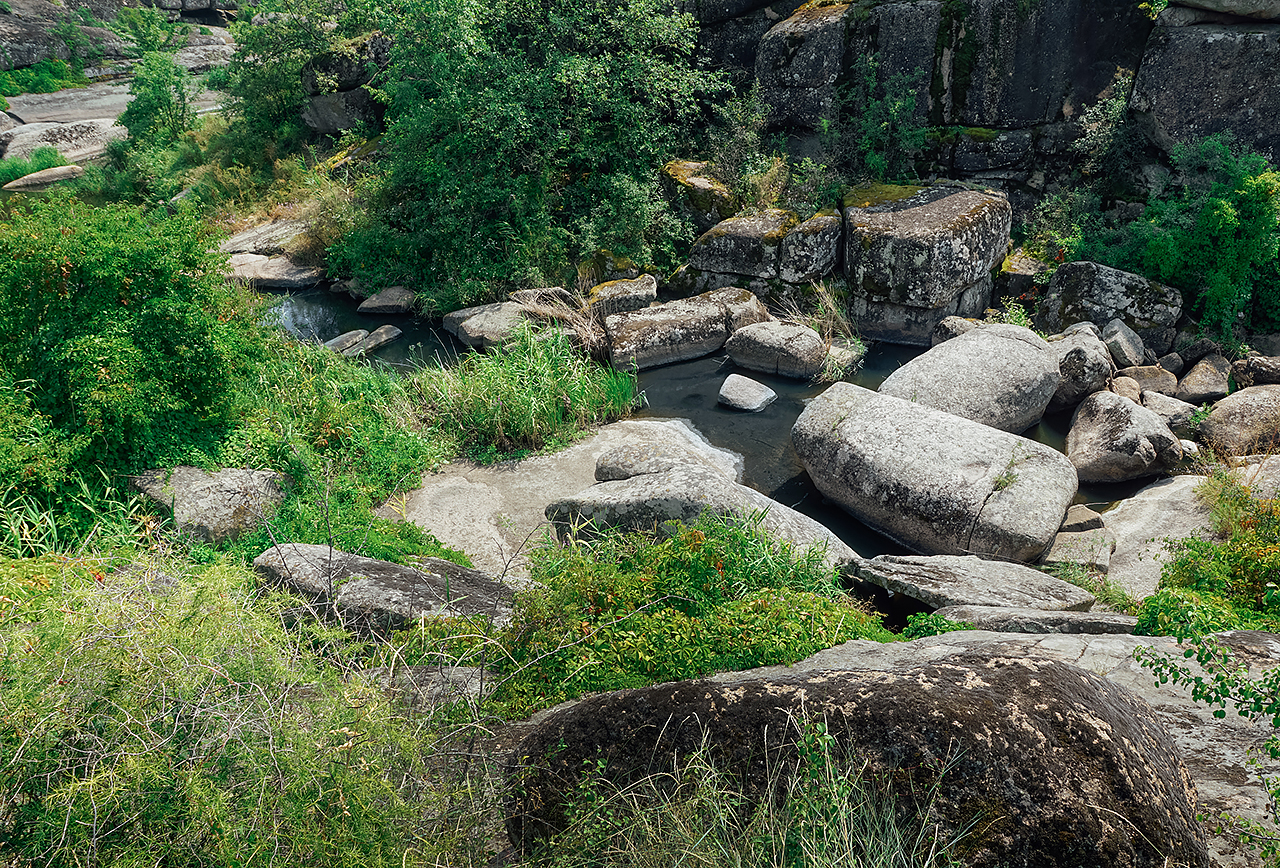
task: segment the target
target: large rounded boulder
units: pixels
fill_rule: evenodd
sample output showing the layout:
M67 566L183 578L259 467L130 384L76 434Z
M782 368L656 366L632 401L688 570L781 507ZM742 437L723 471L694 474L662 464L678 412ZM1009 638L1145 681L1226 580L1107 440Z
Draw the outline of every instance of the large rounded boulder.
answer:
M1050 340L1050 345L1057 355L1060 378L1060 383L1047 409L1052 412L1073 408L1089 395L1105 388L1115 369L1108 347L1095 332L1088 329L1081 329Z
M1080 668L1050 660L972 652L929 663L908 662L882 672L818 671L760 677L760 673L668 684L593 697L548 717L522 742L510 769L507 829L514 844L525 849L566 824L566 810L589 770L619 787L656 772L670 772L675 762L703 749L758 797L769 774L795 774L804 719L823 721L839 756L866 770L871 781L894 792L901 822L920 823L921 815L969 868L1028 866L1043 868L1209 866L1203 831L1196 819L1196 790L1170 736L1149 707L1118 686Z
M1104 324L1117 318L1141 338L1145 345L1158 354L1169 352L1176 332L1175 326L1182 311L1182 300L1178 290L1138 275L1088 261L1064 263L1056 272L1038 309L1036 328L1052 333L1061 332L1068 326L1080 322Z
M997 324L979 327L939 344L896 370L881 385L879 391L1010 432L1019 433L1039 420L1059 387L1060 379L1058 355L1049 344L1029 329L1012 325Z
M1259 385L1243 389L1217 402L1198 430L1202 439L1219 451L1233 456L1272 451L1280 442L1280 385Z
M1077 407L1067 439L1067 456L1078 472L1081 482L1117 482L1155 474L1175 465L1183 457L1180 441L1161 417L1151 410L1113 392L1106 391L1093 394Z
M791 442L818 490L860 520L921 554L970 554L1027 562L1036 560L1050 544L1077 489L1076 470L1062 454L1043 444L926 406L845 383L836 383L811 402L793 426Z

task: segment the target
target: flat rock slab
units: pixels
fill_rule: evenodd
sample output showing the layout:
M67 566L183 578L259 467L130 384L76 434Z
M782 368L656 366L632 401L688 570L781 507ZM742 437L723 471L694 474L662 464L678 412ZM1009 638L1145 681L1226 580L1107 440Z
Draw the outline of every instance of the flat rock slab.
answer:
M461 615L488 617L500 623L510 617L511 589L483 573L436 558L421 559L416 568L373 559L337 550L325 545L287 544L268 549L254 560L254 568L266 584L308 598L324 615L331 610L345 627L361 634L375 634L407 627L423 617L455 617Z
M1103 514L1107 529L1116 535L1116 546L1110 561L1109 578L1134 598L1143 599L1156 591L1163 565L1171 558L1164 541L1207 533L1210 526L1209 511L1193 493L1206 477L1183 475L1153 483Z
M1027 566L1006 562L985 560L972 556L900 556L882 555L871 560L852 563L846 570L846 574L918 601L935 609L965 605L1014 607L1058 611L1089 611L1096 599L1086 591Z
M388 324L379 327L370 333L341 351L343 355L350 357L362 357L393 342L401 337L403 333L398 327Z
M402 286L394 286L385 289L366 299L358 306L357 313L367 315L389 315L409 313L413 308L416 298L416 293Z
M487 349L505 342L517 327L527 319L526 308L518 302L501 302L467 308L451 312L443 317L442 327L465 345L477 349Z
M286 256L268 256L251 253L240 253L231 255L230 262L233 278L245 282L257 289L296 290L313 286L325 278L325 268L298 265Z
M819 491L860 520L922 554L978 554L1027 562L1037 560L1053 539L1077 490L1076 470L1061 453L1025 438L937 410L845 383L836 383L810 402L792 429L792 443Z
M132 486L153 501L171 511L174 523L179 532L210 542L228 541L260 526L269 514L284 498L284 486L289 482L285 475L272 471L228 468L211 473L194 467L178 466L171 471L149 470L133 478Z
M1041 560L1041 564L1044 568L1049 569L1069 564L1079 564L1094 572L1104 574L1109 572L1111 556L1116 546L1116 536L1107 529L1097 529L1074 532L1061 532L1056 535L1052 544Z
M817 547L821 552L823 563L829 568L841 566L857 559L858 555L823 525L755 490L739 484L721 471L697 462L677 465L662 472L638 473L628 478L600 482L574 495L556 500L547 506L546 516L563 533L589 533L606 528L621 528L637 531L651 530L668 521L695 522L703 513L757 521L772 539L788 544L798 552Z
M68 123L101 118L118 118L132 99L126 82L103 82L80 88L67 89L48 94L24 94L8 97L9 112L26 124L45 123ZM201 114L216 109L222 99L222 95L212 91L203 90L194 97L193 104Z
M1106 611L1049 611L1027 608L980 606L963 605L946 607L936 610L936 614L953 621L970 623L976 630L1009 633L1044 634L1056 633L1101 635L1106 634L1126 635L1133 633L1137 623L1137 617Z
M605 328L609 338L611 362L618 369L643 369L701 357L718 351L738 328L770 319L768 311L755 295L743 289L725 288L635 311L610 316L605 319Z
M408 520L431 532L446 545L466 552L477 567L494 576L525 578L528 574L527 549L536 544L551 530L544 511L550 502L574 495L596 483L597 458L614 447L631 446L651 453L665 448L698 454L732 478L739 478L742 466L740 456L710 446L689 424L679 420L649 421L628 420L604 426L591 436L559 452L485 466L457 461L423 477L419 487L378 510L382 517Z
M336 352L341 353L350 348L358 344L368 337L370 333L367 329L356 329L344 333L324 342L324 346Z
M52 147L70 162L80 162L104 155L109 143L127 138L128 130L115 123L115 118L97 118L62 124L26 124L0 134L0 155L7 159L16 158L29 158L33 152L42 147Z
M1196 785L1201 813L1213 818L1226 812L1269 823L1269 799L1249 761L1249 754L1272 730L1229 713L1223 720L1214 718L1211 711L1192 701L1187 690L1172 684L1158 685L1150 672L1134 660L1135 649L1149 646L1181 659L1182 647L1172 638L1111 635L1035 635L964 631L903 643L881 644L860 639L820 652L792 667L769 667L755 673L824 671L834 669L888 671L909 663L943 660L976 651L995 656L1031 657L1063 661L1098 675L1136 695L1154 709L1158 719L1170 733ZM1219 635L1219 641L1233 650L1255 675L1280 664L1280 638L1270 634L1239 632ZM1221 868L1257 868L1259 858L1226 831L1209 838L1212 864ZM748 672L715 678L739 678Z
M219 250L229 254L250 253L265 256L278 255L284 253L288 245L308 227L304 220L278 220L241 230L219 244Z
M22 192L29 193L45 191L58 183L79 178L84 175L84 169L76 165L54 167L34 172L16 179L4 185L1 189L10 192Z

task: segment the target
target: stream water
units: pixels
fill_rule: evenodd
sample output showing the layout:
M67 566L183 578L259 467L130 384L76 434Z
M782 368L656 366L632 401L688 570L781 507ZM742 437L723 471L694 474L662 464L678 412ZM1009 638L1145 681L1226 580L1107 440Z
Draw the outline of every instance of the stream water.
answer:
M724 354L716 355L641 372L638 383L646 402L640 418L687 418L711 444L743 455L744 483L824 524L861 555L904 554L909 550L862 524L840 508L825 501L803 469L791 445L790 430L807 402L827 387L738 369ZM405 331L402 338L373 354L376 360L406 368L450 362L462 348L449 334L408 317L360 316L350 298L319 289L282 296L275 311L283 328L305 340L325 341L354 328L374 329L388 321ZM779 397L761 413L748 414L726 408L718 403L719 387L727 375L736 371L768 385ZM923 351L920 347L875 344L850 382L874 390L891 372ZM1144 481L1108 485L1082 485L1075 500L1100 510L1135 493ZM1064 452L1071 414L1058 414L1044 419L1023 435Z

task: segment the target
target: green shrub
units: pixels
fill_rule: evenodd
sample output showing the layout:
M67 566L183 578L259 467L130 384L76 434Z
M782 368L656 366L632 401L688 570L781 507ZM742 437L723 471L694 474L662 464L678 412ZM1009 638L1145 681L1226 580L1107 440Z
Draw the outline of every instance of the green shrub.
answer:
M125 7L117 10L114 20L109 25L112 30L121 36L133 51L135 56L145 57L148 53L170 51L181 48L191 26L168 21L165 10L151 6Z
M562 445L588 425L608 421L630 411L636 398L635 376L597 365L575 351L570 337L561 331L540 332L524 324L501 346L483 354L468 353L446 368L425 368L414 375L409 386L427 423L457 438L460 447L477 460L490 461L505 456Z
M972 623L948 619L935 613L918 613L908 617L908 625L902 632L902 637L906 639L916 639L945 634L951 632L970 630L975 629Z
M170 144L193 125L196 117L196 109L193 101L198 91L198 85L175 60L173 55L156 51L145 51L135 66L129 88L132 98L118 122L127 129L133 142Z
M29 158L14 157L0 160L0 186L32 173L54 167L68 165L68 161L55 149L51 147L42 147L35 150Z
M24 93L52 93L66 88L83 86L88 83L81 72L64 61L55 59L44 59L29 67L9 70L0 72L0 96L17 96Z
M840 591L835 571L822 565L820 553L776 543L754 522L706 516L691 526L667 525L660 541L641 534L609 531L589 541L574 537L562 546L549 545L532 551L530 572L535 584L518 596L511 625L473 646L472 654L489 656L491 665L506 676L494 697L516 708L542 705L586 693L696 677L710 672L795 662L817 651L857 637L890 641L893 635ZM427 653L437 637L426 638L417 653Z
M413 722L396 716L378 690L347 681L306 649L307 642L340 643L341 637L314 628L295 638L282 629L279 605L257 600L249 571L221 564L195 571L170 563L123 562L47 560L0 562L0 767L0 852L7 861L55 866L126 865L264 866L286 864L397 866L414 864L423 792L419 785L426 742ZM159 571L177 582L155 586Z
M880 61L872 54L863 54L857 58L847 79L838 88L837 118L825 129L827 147L834 155L831 161L838 167L861 177L879 181L905 179L913 174L913 158L921 151L926 139L926 129L917 114L917 88L923 76L923 71L899 72L882 81Z
M226 426L240 378L258 353L253 338L256 328L243 297L226 291L207 229L195 217L150 215L126 206L91 207L63 197L15 204L0 222L0 365L12 400L29 405L70 465L97 479L97 466L112 474L175 460L196 445L212 446ZM58 484L47 463L35 460L19 476L21 489L30 493L49 492Z
M370 221L330 250L332 268L373 282L413 282L445 308L492 296L516 285L550 286L572 277L574 266L602 248L646 266L660 258L676 225L666 210L657 185L657 168L678 151L688 153L704 100L725 92L719 78L694 67L695 29L692 19L655 0L608 1L451 0L409 3L404 20L396 24L394 57L385 88L390 97L387 175L373 197Z

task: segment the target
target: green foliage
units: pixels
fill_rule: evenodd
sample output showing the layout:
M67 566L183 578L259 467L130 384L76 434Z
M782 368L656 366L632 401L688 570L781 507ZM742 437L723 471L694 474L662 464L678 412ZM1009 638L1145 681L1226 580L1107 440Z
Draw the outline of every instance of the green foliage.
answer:
M657 170L672 154L688 151L703 99L723 93L720 79L694 67L695 29L691 18L656 0L535 0L458 0L415 2L397 28L392 69L386 89L390 97L387 175L374 196L369 222L330 250L332 267L371 282L411 282L426 290L441 309L492 296L515 285L549 286L573 275L573 266L603 248L647 266L671 263L676 239L688 232L670 215L657 187Z
M1173 635L1183 638L1229 629L1280 629L1280 501L1255 497L1246 485L1228 471L1220 467L1197 492L1208 502L1220 538L1210 539L1194 536L1168 543L1174 555L1164 568L1158 593L1145 600L1139 613L1138 633L1150 635Z
M561 331L538 331L528 324L521 326L503 345L483 354L468 353L446 368L425 368L414 374L409 386L427 421L441 429L454 433L462 450L481 461L562 445L588 425L607 421L630 412L636 396L634 375L597 365L576 352L570 337Z
M157 51L145 51L136 65L129 89L132 99L119 119L119 123L128 129L130 138L138 143L171 143L191 127L195 120L196 110L193 102L199 89L197 83L190 79L185 69L176 63L173 55Z
M821 721L797 721L798 737L798 758L795 763L771 769L763 792L750 790L718 765L709 746L664 770L622 787L589 769L572 798L569 828L545 844L529 862L538 868L662 868L675 865L731 865L743 868L936 868L954 864L950 851L963 836L941 843L927 813L936 790L922 794L895 793L890 781L872 773L868 766L844 755ZM903 808L902 799L918 798L918 813Z
M902 637L906 639L916 639L945 634L951 632L970 630L975 629L972 623L952 620L934 613L918 613L908 617L908 625L902 632Z
M144 57L149 53L170 51L181 47L190 30L190 26L169 21L163 9L151 6L126 7L118 10L115 18L109 25L112 30L121 36L131 49L134 57Z
M296 636L283 632L279 605L257 600L249 571L220 564L199 571L164 563L45 560L0 562L0 751L0 849L7 861L55 866L94 864L238 866L293 864L392 866L414 864L424 744L414 723L397 716L379 692L345 680L306 649L308 641L340 641L316 628Z
M1151 669L1161 686L1169 682L1189 688L1193 699L1213 709L1213 716L1222 720L1232 710L1240 717L1270 725L1270 734L1261 747L1251 749L1250 765L1261 768L1264 760L1280 761L1280 668L1273 668L1259 677L1252 676L1247 665L1240 662L1211 638L1196 637L1182 653L1183 660L1194 660L1194 667L1150 648L1138 648L1134 655L1143 666ZM1264 864L1272 868L1280 864L1280 838L1273 823L1265 824L1224 813L1217 817L1219 834L1225 827L1231 829L1239 840L1258 852ZM1261 778L1270 800L1269 816L1274 819L1280 815L1280 778L1262 772Z
M239 375L256 354L251 338L254 327L243 298L225 291L206 228L192 216L147 215L129 206L90 207L63 197L15 204L0 224L0 361L7 402L28 406L38 420L12 443L39 431L52 435L50 450L95 479L100 468L111 474L166 462L199 444L213 443L227 422ZM36 448L18 478L18 491L36 495L52 493L61 482L46 453Z
M641 534L610 531L587 540L574 536L562 546L545 546L531 553L531 577L535 584L519 595L512 622L498 637L502 655L494 664L509 676L495 696L518 707L533 700L541 704L586 693L695 677L709 672L794 662L816 651L855 638L892 639L876 618L857 608L839 588L834 570L823 566L818 550L798 551L770 540L757 523L705 516L691 526L667 525L660 541Z
M68 161L55 149L51 147L42 147L35 150L29 158L14 157L0 160L0 186L29 174L49 168L68 165Z
M834 164L873 180L899 180L911 176L913 168L912 160L925 144L926 129L917 115L917 88L923 74L919 69L912 73L899 72L881 82L880 62L873 54L864 54L855 61L846 80L838 88L839 102L837 120L827 130L827 147L837 153Z
M1126 614L1138 614L1140 602L1134 598L1119 584L1106 575L1092 571L1082 563L1071 561L1064 561L1055 566L1050 572L1054 577L1079 587L1094 595L1098 602L1113 611Z
M86 85L87 81L79 70L60 60L46 58L29 67L4 71L0 71L0 97L15 96L25 93L52 93L63 89Z
M1003 297L1001 301L1001 307L997 309L989 309L985 321L991 323L997 323L1014 325L1034 330L1034 321L1023 305L1018 300L1011 297Z

